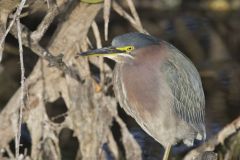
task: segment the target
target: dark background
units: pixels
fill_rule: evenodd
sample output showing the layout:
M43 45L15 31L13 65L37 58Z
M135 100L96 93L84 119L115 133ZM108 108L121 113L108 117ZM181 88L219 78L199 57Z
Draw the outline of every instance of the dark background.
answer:
M201 0L135 0L135 5L140 17L143 27L152 35L169 42L175 46L190 58L196 66L200 73L202 80L206 98L206 119L207 137L210 138L219 132L222 128L240 115L240 53L240 0L212 0L214 1ZM3 60L0 64L0 110L2 109L14 93L20 86L20 67L17 40L8 34L6 41ZM126 123L129 129L143 149L143 157L147 160L154 160L159 158L162 151L161 145L148 136L136 123L131 117L127 116L123 110L119 107L119 113ZM103 46L109 45L112 38L117 35L129 32L136 31L128 22L114 12L111 12L109 28L109 41L104 41L103 26L104 23L101 12L97 17L97 23L99 27L102 38ZM40 8L39 10L26 17L22 18L22 23L26 24L30 29L34 30L40 22L46 10ZM31 53L30 49L24 48L24 63L27 77L29 75L38 58L35 54ZM41 42L43 46L49 44L49 39L57 27L57 22L54 22ZM177 144L172 153L177 156L185 153L187 148ZM64 106L57 109L49 109L49 114L56 115L66 110ZM125 1L119 1L124 8L129 10ZM113 124L113 129L117 137L118 127ZM90 39L94 37L91 29L89 32ZM110 60L105 60L112 66L115 64ZM61 107L61 100L56 104Z

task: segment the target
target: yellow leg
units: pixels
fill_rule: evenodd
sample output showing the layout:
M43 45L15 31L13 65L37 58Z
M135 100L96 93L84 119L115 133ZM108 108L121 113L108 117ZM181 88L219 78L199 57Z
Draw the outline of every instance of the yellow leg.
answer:
M167 147L165 149L163 160L168 160L171 148L171 145L167 145Z

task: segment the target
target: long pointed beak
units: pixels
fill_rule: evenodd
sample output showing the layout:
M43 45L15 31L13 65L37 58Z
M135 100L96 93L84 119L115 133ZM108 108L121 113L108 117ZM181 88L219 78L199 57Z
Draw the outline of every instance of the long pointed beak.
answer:
M109 56L113 55L112 56L116 55L120 53L124 53L124 51L119 50L113 47L106 47L102 48L93 50L91 50L84 52L79 53L78 55L83 56Z

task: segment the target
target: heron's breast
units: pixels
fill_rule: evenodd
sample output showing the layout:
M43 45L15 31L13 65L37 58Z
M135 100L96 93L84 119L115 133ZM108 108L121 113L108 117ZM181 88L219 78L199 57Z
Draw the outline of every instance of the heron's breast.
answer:
M161 72L161 65L164 60L164 55L161 55L160 50L154 50L155 54L151 49L143 51L142 57L138 57L134 63L130 64L126 64L122 66L121 74L123 83L123 88L127 98L128 106L122 106L127 107L136 115L133 116L141 117L141 119L149 120L149 117L153 118L158 116L162 116L166 115L165 112L168 112L170 107L169 108L170 102L172 97L169 97L167 93L171 91L167 84L165 80L164 76ZM148 58L144 58L144 54L146 54L146 51L151 52Z

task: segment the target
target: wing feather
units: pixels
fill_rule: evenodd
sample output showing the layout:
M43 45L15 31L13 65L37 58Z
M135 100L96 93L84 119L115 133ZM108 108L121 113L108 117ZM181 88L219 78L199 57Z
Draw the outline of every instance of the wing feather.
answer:
M168 84L172 91L171 96L175 99L172 107L176 114L181 119L185 121L189 124L205 138L206 137L204 121L205 111L205 101L204 94L201 82L200 77L197 70L190 60L186 57L178 50L174 47L169 44L169 56L163 66L162 70L165 75Z

